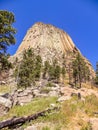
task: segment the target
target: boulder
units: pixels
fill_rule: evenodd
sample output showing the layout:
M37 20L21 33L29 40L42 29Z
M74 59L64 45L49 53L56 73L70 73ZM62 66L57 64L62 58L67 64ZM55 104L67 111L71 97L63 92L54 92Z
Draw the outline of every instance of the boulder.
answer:
M0 97L0 116L4 116L2 115L7 114L5 113L9 111L9 110L12 106L12 101L1 96Z
M50 96L54 96L54 97L59 95L59 93L58 92L54 90L55 91L50 91L48 95Z
M70 100L71 98L71 96L62 96L59 98L58 99L57 101L59 102L62 102L66 100Z
M0 116L3 116L5 114L6 110L5 106L4 105L0 105Z
M24 129L26 130L39 130L36 128L38 127L33 125L32 126L28 126L28 127Z
M10 100L0 96L0 104L6 107L7 108L11 108L12 106L12 102Z
M33 97L32 95L23 96L25 95L18 97L17 101L18 99L18 104L22 106L27 103L32 101Z
M92 130L98 130L98 118L90 118L90 122L92 126Z
M4 81L0 81L0 85L5 85L7 83Z
M38 97L40 93L41 92L37 89L36 89L32 91L34 92L33 93L34 97Z

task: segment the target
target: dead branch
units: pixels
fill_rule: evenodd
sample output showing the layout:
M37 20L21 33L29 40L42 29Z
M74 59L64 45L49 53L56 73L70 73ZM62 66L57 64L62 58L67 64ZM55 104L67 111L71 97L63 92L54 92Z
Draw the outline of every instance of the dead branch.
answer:
M55 107L51 109L51 108L48 109L37 113L29 116L16 118L16 117L10 119L0 122L0 129L7 127L10 128L14 126L20 125L18 126L20 126L26 122L28 121L29 123L29 121L34 120L41 116L45 116L46 111L48 113L52 111L50 110L56 110L59 108Z

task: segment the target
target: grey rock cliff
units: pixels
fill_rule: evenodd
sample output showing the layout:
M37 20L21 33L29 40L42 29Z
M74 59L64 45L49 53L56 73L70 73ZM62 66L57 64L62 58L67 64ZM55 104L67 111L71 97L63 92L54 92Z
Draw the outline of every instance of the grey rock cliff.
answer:
M94 78L95 74L94 70L91 64L81 53L78 48L77 48L72 40L68 34L62 30L53 26L54 25L47 24L41 23L43 22L37 22L39 23L35 23L27 32L27 33L15 54L12 59L17 56L18 57L22 57L20 56L24 50L29 48L30 47L37 51L35 52L39 54L40 54L44 62L47 59L51 61L52 59L56 58L59 62L60 64L62 61L62 55L65 54L68 63L72 60L77 53L80 53L89 67L91 74L92 78L93 76ZM71 52L71 56L69 56L69 59L67 55L70 54Z

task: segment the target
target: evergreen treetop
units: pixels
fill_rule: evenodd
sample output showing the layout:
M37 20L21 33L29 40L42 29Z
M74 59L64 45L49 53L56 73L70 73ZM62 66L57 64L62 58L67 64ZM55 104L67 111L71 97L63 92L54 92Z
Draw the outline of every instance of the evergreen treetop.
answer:
M14 14L11 12L3 10L0 10L0 53L5 52L6 52L8 46L12 45L10 44L15 44L16 41L15 40L14 34L16 33L16 29L15 28L14 29L12 25L15 21Z

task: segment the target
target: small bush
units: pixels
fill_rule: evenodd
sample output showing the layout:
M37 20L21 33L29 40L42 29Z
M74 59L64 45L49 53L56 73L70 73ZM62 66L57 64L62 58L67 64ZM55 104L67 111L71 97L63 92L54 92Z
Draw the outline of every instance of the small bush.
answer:
M51 129L47 126L46 126L41 129L43 130L49 130Z
M53 87L53 84L50 82L49 81L46 85L46 87Z
M85 126L84 124L80 130L92 130L92 126L90 122L86 123Z

